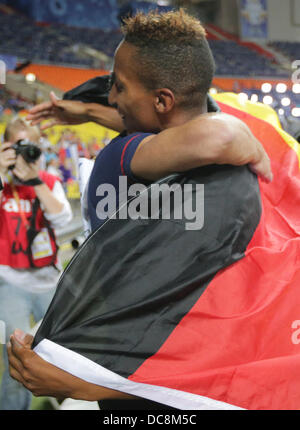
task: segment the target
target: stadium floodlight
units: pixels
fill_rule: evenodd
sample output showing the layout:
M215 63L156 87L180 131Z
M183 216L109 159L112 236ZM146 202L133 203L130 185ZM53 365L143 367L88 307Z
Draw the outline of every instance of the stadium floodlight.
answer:
M259 98L257 94L252 94L250 100L252 101L250 102L257 103L259 99Z
M297 107L293 108L291 112L294 117L300 117L300 107Z
M293 85L292 90L295 94L300 94L300 83L297 83Z
M267 93L271 92L272 88L272 85L269 83L264 83L263 85L262 83L261 90L263 93Z
M209 94L213 95L218 93L217 89L213 87L211 87L209 91Z
M282 97L281 104L286 107L290 105L291 103L291 99L288 97L284 97L283 99Z
M239 93L238 96L239 102L242 103L246 103L248 100L248 94L244 93Z
M263 101L263 103L267 105L271 105L273 102L273 97L268 95L266 96L264 96Z
M35 82L36 78L36 75L32 73L27 73L25 77L27 83L31 83Z
M287 85L283 83L278 83L276 86L276 91L279 93L285 93L287 90Z
M285 112L283 108L279 108L281 109L278 109L278 113L279 115L283 116Z

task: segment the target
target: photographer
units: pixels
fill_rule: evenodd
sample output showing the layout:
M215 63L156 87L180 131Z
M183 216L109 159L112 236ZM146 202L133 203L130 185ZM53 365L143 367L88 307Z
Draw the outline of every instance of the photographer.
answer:
M58 178L44 171L39 171L39 156L41 152L38 147L40 136L39 128L28 125L22 118L16 118L7 125L4 136L4 142L0 148L0 172L2 185L0 193L0 243L1 247L0 264L0 319L5 323L7 337L15 328L23 327L27 332L30 328L30 318L32 313L36 322L42 319L54 294L56 285L60 272L57 259L57 247L55 239L54 228L62 227L72 219L72 211L61 184ZM31 393L24 388L9 376L6 350L4 346L4 357L5 369L2 381L0 403L0 409L30 409Z

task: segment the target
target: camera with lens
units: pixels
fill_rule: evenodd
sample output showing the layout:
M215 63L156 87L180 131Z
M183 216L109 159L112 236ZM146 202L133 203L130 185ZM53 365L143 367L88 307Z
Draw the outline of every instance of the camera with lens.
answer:
M41 149L35 144L26 139L22 139L24 140L19 140L10 147L10 149L14 149L16 153L16 156L21 155L26 162L28 163L32 163L34 162L40 157L41 153ZM14 166L15 165L13 165L8 168L13 170Z

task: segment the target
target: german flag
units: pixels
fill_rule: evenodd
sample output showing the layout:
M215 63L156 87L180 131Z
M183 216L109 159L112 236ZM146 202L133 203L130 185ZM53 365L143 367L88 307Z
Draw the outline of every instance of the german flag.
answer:
M221 94L215 97L221 110L242 119L263 144L271 159L274 179L270 185L260 182L246 166L209 166L163 179L160 183L171 185L204 184L204 221L201 230L186 229L187 218L176 219L177 204L171 196L161 195L170 200L171 219L110 219L88 238L67 267L58 284L57 291L32 345L41 357L58 367L89 382L128 393L184 410L209 409L300 409L300 151L298 143L282 129L274 111L266 106L249 102L241 104L235 94ZM152 184L143 195L146 202L151 200ZM198 188L193 186L192 201L197 201Z

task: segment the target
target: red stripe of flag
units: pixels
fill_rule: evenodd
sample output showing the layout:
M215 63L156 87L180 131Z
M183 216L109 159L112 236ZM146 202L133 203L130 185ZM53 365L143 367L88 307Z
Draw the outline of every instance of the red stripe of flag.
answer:
M140 135L136 135L132 137L126 144L123 149L121 157L120 165L122 174L125 175L124 166L124 159L126 150L128 146L135 138L139 136Z

